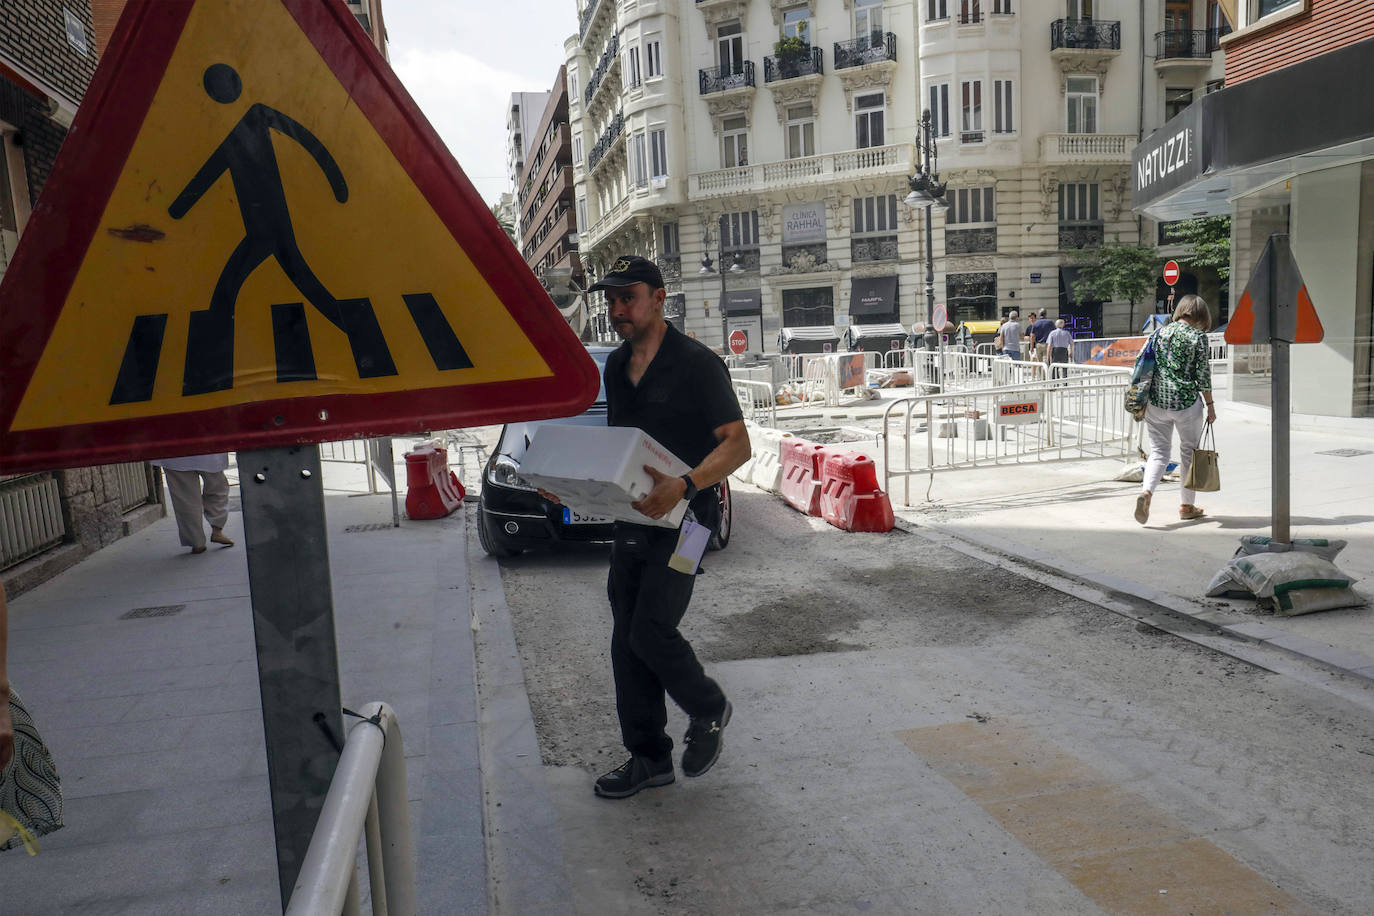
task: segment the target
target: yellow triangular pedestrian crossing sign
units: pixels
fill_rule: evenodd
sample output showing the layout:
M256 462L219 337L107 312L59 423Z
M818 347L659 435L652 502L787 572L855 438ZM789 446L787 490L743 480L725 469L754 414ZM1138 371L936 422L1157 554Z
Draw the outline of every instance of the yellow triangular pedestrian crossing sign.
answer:
M596 366L344 4L311 0L135 0L127 8L0 290L0 471L434 429L575 413L595 398Z

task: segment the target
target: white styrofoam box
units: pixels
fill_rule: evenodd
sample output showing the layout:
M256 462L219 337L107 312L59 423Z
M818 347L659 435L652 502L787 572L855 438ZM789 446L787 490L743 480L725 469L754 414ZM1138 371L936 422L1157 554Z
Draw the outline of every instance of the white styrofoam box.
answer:
M688 505L684 499L663 519L653 520L633 509L630 504L642 498L652 489L652 478L643 468L646 464L670 476L680 476L690 471L689 467L642 430L630 427L600 427L545 424L538 428L521 462L519 475L531 484L554 494L566 505L587 516L607 517L622 521L665 527L678 527Z

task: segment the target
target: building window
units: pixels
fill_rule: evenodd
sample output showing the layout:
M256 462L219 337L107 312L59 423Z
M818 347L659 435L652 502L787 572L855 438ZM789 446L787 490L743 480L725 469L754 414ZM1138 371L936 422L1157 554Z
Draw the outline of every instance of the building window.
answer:
M782 37L787 38L797 37L805 41L809 41L809 8L805 6L798 6L783 10L782 18Z
M583 140L581 136L577 136L573 138L573 160L575 164L581 164L583 160Z
M961 143L980 143L984 141L982 113L982 88L981 80L961 82Z
M855 198L853 202L853 235L897 233L897 218L897 195L882 195L877 197Z
M994 80L994 99L995 103L994 122L994 132L1000 134L1014 133L1013 82L1010 80Z
M1012 0L992 0L991 5L991 13L996 14L1008 15L1012 13Z
M641 85L642 80L641 75L639 51L639 46L630 46L627 53L629 74L628 79L628 87L635 88Z
M642 187L646 185L648 179L646 157L645 135L641 132L634 135L630 140L632 180L637 187Z
M678 223L673 222L661 224L661 254L669 256L680 255L680 244Z
M880 42L883 34L883 0L854 0L854 38L867 38Z
M742 73L744 69L743 64L744 60L742 38L742 27L739 21L721 24L717 30L718 39L717 44L718 63L721 76Z
M663 75L661 56L661 42L657 40L645 42L646 62L646 74L648 78L658 77Z
M666 153L666 132L663 128L650 131L649 136L651 157L652 177L660 178L668 176L668 165Z
M960 11L960 24L967 24L982 22L981 4L980 0L961 0Z
M1257 0L1255 7L1257 13L1259 17L1263 17L1303 2L1303 0Z
M1066 0L1066 17L1074 20L1087 19L1091 20L1094 16L1093 9L1093 0Z
M885 103L885 93L879 92L856 97L854 102L856 133L856 148L867 148L885 145L884 113Z
M962 225L995 224L995 187L983 187L981 188L969 188L949 189L946 196L950 208L946 216L946 225Z
M721 250L725 252L746 249L756 249L758 245L758 211L742 211L722 214L720 218L720 230Z
M722 124L722 168L729 168L747 165L747 121L745 117L726 118Z
M927 0L927 21L930 22L944 20L948 19L948 9L947 0Z
M585 198L578 198L576 207L577 227L579 232L584 232L588 227L587 206Z
M937 137L948 137L950 133L949 110L949 84L936 84L929 87L930 106L933 134Z
M1066 84L1066 129L1068 133L1091 134L1097 132L1098 83L1097 77L1068 77Z
M814 141L815 125L813 106L809 104L787 107L786 141L787 145L787 158L794 159L815 155L815 145Z
M1094 183L1068 183L1059 185L1058 217L1059 249L1078 249L1101 244L1103 240L1103 226L1099 214L1099 186Z
M569 95L571 101L575 104L579 101L578 88L578 80L576 72L572 72L568 74Z
M1193 90L1189 88L1175 88L1165 87L1165 121L1171 119L1187 108L1193 102Z

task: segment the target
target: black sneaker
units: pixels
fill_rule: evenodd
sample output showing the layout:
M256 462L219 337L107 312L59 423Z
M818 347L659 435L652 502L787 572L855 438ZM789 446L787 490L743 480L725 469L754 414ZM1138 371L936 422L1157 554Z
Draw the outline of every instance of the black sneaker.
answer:
M608 798L625 798L633 795L642 789L667 785L676 781L671 756L656 761L649 758L635 755L620 766L598 778L594 786L595 795Z
M683 741L687 746L681 760L684 776L695 777L703 774L713 766L719 756L723 740L723 729L730 722L732 707L727 699L723 711L716 717L692 717Z

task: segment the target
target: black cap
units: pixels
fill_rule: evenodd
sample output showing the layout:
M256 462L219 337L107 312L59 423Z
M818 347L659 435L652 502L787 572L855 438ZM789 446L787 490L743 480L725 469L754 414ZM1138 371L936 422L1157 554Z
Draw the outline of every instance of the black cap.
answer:
M630 255L618 258L604 277L590 287L589 292L608 289L621 288L642 282L648 284L651 290L655 290L664 288L662 275L658 267L651 261L642 257Z

